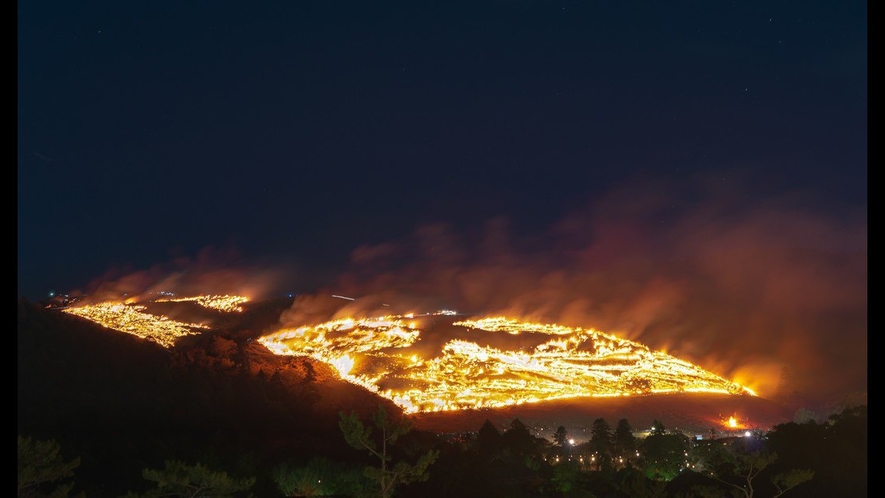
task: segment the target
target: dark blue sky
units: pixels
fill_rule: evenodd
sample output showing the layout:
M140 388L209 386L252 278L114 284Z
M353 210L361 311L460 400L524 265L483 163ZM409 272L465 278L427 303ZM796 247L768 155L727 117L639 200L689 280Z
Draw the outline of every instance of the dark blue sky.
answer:
M18 295L37 301L51 292L92 292L111 281L132 292L234 267L275 277L269 291L304 293L326 286L370 293L391 284L401 293L435 293L461 305L513 307L560 319L577 316L640 335L664 323L687 333L710 324L687 313L695 296L717 300L708 310L739 301L748 311L789 306L812 288L823 311L794 325L850 322L855 345L866 351L867 25L866 2L667 2L511 1L507 2L199 1L76 2L35 0L18 4ZM662 292L672 300L674 284L683 300L666 307L669 318L621 303ZM526 298L513 275L535 293L546 285L586 296L579 311L547 293ZM761 329L790 327L772 317ZM222 273L229 287L243 283L229 273ZM752 326L739 311L735 327ZM472 290L467 282L497 282ZM636 321L630 312L657 317Z
M826 202L866 203L866 15L864 2L539 2L397 2L389 3L284 1L245 6L242 2L32 2L20 2L18 16L18 206L19 294L35 298L81 286L111 265L145 266L167 258L172 250L191 254L206 246L234 246L248 256L274 255L332 267L358 245L408 233L418 224L446 220L464 225L498 215L515 217L526 230L538 230L639 171L651 171L679 180L703 171L751 168L765 189L804 187L826 193Z

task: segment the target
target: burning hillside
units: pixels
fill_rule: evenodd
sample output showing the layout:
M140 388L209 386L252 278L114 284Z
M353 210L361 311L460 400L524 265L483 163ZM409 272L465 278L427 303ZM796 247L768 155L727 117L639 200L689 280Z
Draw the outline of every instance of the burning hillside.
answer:
M523 322L508 317L490 317L478 319L459 319L443 312L426 315L389 316L361 319L343 319L276 332L259 340L277 354L308 355L336 367L344 379L363 386L394 402L407 413L500 407L551 400L584 397L603 397L690 392L741 394L756 395L751 390L706 371L699 367L637 343L589 329Z
M500 407L555 400L675 393L712 393L756 396L753 391L688 362L628 340L591 329L525 322L509 317L466 317L449 310L435 313L340 319L268 332L257 340L275 354L308 356L334 367L343 379L363 387L394 402L409 414ZM105 302L63 309L111 328L171 347L178 338L211 329L211 325L174 320L169 317L148 312L142 303ZM239 313L247 299L235 295L169 299L164 302L195 303L222 313Z

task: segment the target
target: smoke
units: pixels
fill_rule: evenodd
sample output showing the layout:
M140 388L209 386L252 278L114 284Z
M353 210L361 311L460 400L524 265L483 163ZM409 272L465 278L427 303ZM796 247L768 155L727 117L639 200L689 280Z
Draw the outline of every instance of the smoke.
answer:
M323 292L359 298L351 302L317 296L300 298L281 321L289 325L349 314L418 312L449 308L476 315L504 314L530 321L553 322L615 334L685 359L773 398L801 397L821 402L866 389L867 236L865 211L824 212L810 193L767 193L765 184L740 174L717 175L676 184L659 177L637 177L537 233L518 233L519 219L492 218L473 230L442 223L422 225L403 239L353 249L349 270Z
M294 267L276 264L263 267L245 264L237 251L229 248L220 249L210 245L193 256L178 256L168 262L154 265L147 269L138 270L128 267L112 268L88 284L84 290L74 290L71 295L85 295L88 302L97 302L111 300L127 300L134 302L153 299L171 294L179 296L192 296L212 294L240 295L256 300L268 297L295 272Z
M279 320L284 328L345 317L431 312L446 308L477 316L506 315L524 320L589 328L623 337L691 362L771 398L789 400L820 410L825 403L832 405L850 396L862 396L867 390L867 223L865 209L824 210L825 201L807 192L774 192L762 180L732 171L676 183L660 177L637 176L538 231L526 231L519 218L499 216L465 227L443 222L425 224L399 239L354 248L347 269L323 287L299 296ZM235 294L258 300L307 273L291 264L245 265L237 251L208 247L193 257L182 256L145 270L112 269L82 292L95 300L156 298L162 291L182 295ZM513 337L513 348L526 347Z

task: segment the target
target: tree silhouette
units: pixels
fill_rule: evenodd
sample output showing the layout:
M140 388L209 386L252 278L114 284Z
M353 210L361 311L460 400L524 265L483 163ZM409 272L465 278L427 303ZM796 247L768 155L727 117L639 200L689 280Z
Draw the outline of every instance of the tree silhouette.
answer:
M239 479L229 476L226 472L214 470L200 463L190 464L175 460L166 460L164 469L143 469L142 476L147 480L155 482L155 488L140 494L129 492L124 498L158 498L162 497L203 498L214 498L222 496L253 496L247 493L255 483L255 477Z
M681 434L669 434L665 432L663 424L656 420L651 434L641 441L639 448L640 456L636 463L642 468L647 478L659 480L672 480L685 466L689 444L688 438Z
M619 420L613 436L613 452L614 456L624 463L635 461L636 457L636 450L638 442L627 419L623 418Z
M766 483L764 478L760 479L766 469L778 459L777 454L766 450L759 445L750 445L745 438L719 444L708 444L703 446L702 456L705 470L716 480L730 487L735 495L747 498L753 498L760 482ZM775 488L773 498L778 497L799 485L813 478L814 472L807 469L789 469L771 476L768 483Z
M582 473L579 462L574 461L563 461L553 467L553 474L550 479L550 483L553 489L561 493L565 496L573 496L576 492L580 484L580 480Z
M569 446L569 441L568 434L564 426L559 426L554 434L553 438L558 448L559 455L564 457L568 454Z
M18 440L17 480L18 488L18 497L43 496L50 496L56 498L67 497L74 486L74 482L64 483L59 481L74 476L73 470L80 465L80 457L65 462L60 453L60 445L54 440L39 440L19 435ZM49 490L43 489L46 493L41 492L41 488L53 487Z
M599 470L610 467L611 457L614 444L613 435L610 426L606 420L602 418L598 418L593 423L591 429L590 449L595 455L596 469Z
M667 481L656 480L648 478L640 471L631 467L627 467L618 471L613 480L616 488L625 496L632 498L662 498L667 496L665 490L667 485Z
M358 468L351 468L345 465L334 462L324 457L313 457L304 465L299 466L290 461L280 464L273 468L272 478L280 492L287 497L353 496L358 495L364 490L368 489L368 482Z
M540 444L538 440L533 436L525 425L517 417L511 421L510 427L502 434L502 441L503 449L512 455L520 457L534 457L539 456Z
M650 433L652 435L661 435L666 434L666 430L664 424L660 420L656 419L653 422L652 429Z
M486 419L478 431L473 447L480 456L490 458L495 456L501 451L502 435L492 422Z
M778 454L778 460L772 464L772 473L790 469L808 469L814 472L814 484L803 487L803 495L813 498L835 496L856 497L868 495L868 426L866 406L851 407L831 416L826 423L819 423L811 419L803 423L789 422L775 426L766 436L766 449Z
M411 431L412 425L408 419L394 420L389 417L384 407L379 405L372 418L377 434L373 434L372 427L366 426L355 412L348 414L340 413L339 426L348 444L357 449L366 451L379 460L379 467L366 467L363 474L379 484L382 498L390 498L398 485L424 480L428 478L427 468L439 457L439 450L432 449L420 456L413 465L403 460L392 464L391 448L401 436Z

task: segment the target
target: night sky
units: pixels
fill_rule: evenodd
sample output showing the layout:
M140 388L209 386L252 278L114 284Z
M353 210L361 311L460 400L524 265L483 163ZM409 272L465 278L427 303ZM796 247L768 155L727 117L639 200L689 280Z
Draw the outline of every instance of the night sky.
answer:
M17 186L18 296L38 302L53 292L107 296L151 292L248 293L252 298L297 295L292 317L329 315L331 293L359 298L350 304L368 312L383 302L406 308L450 307L472 313L509 313L619 334L702 365L776 398L800 398L812 408L867 392L867 18L865 2L666 2L512 1L508 2L202 1L73 2L34 0L18 4Z

